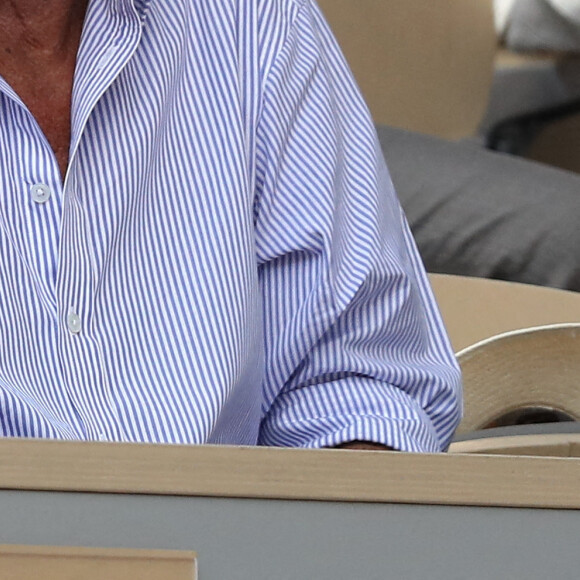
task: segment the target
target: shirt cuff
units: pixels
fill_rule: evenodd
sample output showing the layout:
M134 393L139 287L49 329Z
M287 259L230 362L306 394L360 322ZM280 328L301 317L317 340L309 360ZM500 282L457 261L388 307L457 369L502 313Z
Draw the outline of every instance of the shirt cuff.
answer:
M429 417L412 397L391 385L377 384L369 379L357 379L354 384L346 380L308 386L285 393L277 399L262 423L259 445L314 448L331 447L350 441L358 440L379 443L400 451L430 453L442 451L443 445Z

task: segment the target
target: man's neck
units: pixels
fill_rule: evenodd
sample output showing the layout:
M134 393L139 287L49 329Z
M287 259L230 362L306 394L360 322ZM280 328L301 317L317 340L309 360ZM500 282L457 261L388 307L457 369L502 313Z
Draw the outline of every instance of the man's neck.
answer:
M15 54L22 56L34 57L39 63L45 60L64 58L70 54L71 49L76 51L88 0L0 0L0 50L4 53L0 58Z
M70 142L71 99L76 61L88 0L0 0L0 74L19 96L37 121L53 149L63 177L66 172Z

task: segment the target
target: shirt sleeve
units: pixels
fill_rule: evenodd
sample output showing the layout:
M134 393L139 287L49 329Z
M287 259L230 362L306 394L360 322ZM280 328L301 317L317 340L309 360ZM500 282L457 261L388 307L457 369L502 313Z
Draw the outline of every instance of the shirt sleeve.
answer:
M461 415L460 375L422 265L392 185L369 114L351 74L316 4L311 0L302 2L283 45L267 74L257 135L256 243L263 304L266 363L260 445L317 447L332 446L351 440L375 441L404 451L435 452L446 448Z

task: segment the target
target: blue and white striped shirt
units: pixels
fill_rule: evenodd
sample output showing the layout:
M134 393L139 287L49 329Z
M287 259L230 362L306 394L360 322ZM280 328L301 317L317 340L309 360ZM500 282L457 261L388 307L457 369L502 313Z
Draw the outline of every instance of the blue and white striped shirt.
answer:
M70 164L63 183L55 157L39 127L14 91L0 79L0 433L6 436L125 441L250 444L319 447L356 439L379 442L404 450L436 451L446 446L458 420L460 406L459 373L412 240L398 204L366 108L314 0L90 0L74 78Z

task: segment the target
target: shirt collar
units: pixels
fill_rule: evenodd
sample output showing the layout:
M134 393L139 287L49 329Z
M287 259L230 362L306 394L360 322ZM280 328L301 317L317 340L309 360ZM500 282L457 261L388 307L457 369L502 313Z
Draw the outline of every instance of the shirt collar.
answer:
M144 19L147 11L149 7L150 3L151 0L133 0L133 4L136 11L138 13L142 20Z

